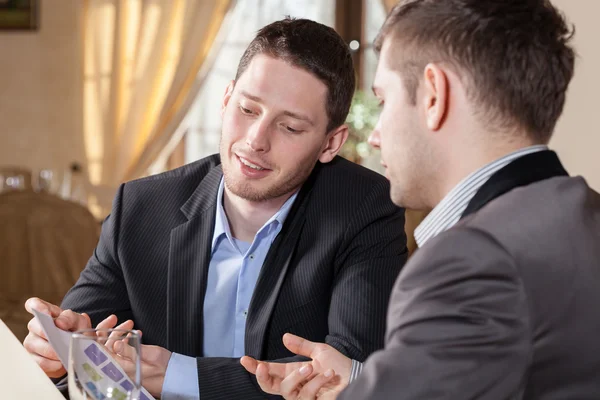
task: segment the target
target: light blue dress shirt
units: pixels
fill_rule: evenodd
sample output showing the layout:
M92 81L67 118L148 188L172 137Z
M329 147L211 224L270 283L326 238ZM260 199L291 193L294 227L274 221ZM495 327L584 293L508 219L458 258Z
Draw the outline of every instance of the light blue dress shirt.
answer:
M253 292L263 263L272 243L280 231L296 197L297 192L289 198L275 215L268 220L257 233L252 243L244 242L236 239L232 236L227 218L223 206L224 181L221 179L217 197L217 206L212 245L211 260L209 266L207 288L204 300L204 336L203 349L205 357L227 357L238 358L246 354L244 349L246 318ZM161 398L165 400L192 399L200 399L199 392L196 358L173 353L166 371Z

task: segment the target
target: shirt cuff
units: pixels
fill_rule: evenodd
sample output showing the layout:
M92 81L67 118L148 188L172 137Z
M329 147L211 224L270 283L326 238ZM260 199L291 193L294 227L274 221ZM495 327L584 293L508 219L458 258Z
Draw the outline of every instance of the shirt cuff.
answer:
M349 381L349 383L351 383L358 378L361 373L363 368L363 364L360 362L353 359L352 361L351 370Z
M183 355L176 353L172 353L166 371L161 396L161 400L200 400L199 390L197 363L196 358Z

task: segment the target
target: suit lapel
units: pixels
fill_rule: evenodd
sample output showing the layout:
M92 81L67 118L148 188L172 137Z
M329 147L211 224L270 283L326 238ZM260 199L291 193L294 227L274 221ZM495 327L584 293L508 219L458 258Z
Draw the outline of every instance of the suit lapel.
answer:
M515 188L528 185L543 180L559 176L568 176L567 172L562 165L555 152L548 150L544 150L526 155L515 160L493 174L487 182L482 185L468 205L461 217L462 218L476 212L493 200Z
M251 301L249 309L245 332L245 348L246 354L262 360L267 328L271 319L274 307L293 258L305 221L305 212L314 182L321 167L319 162L310 177L305 183L299 193L281 231L271 246L261 269Z
M170 237L169 264L167 290L167 339L168 347L171 351L190 356L201 356L203 351L203 306L211 254L211 245L214 229L217 193L222 174L221 166L216 166L210 170L181 209L188 221L172 229Z

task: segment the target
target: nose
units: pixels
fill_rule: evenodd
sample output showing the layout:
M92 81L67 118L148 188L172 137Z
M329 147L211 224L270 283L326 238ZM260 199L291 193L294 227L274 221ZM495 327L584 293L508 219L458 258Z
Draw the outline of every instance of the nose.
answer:
M246 137L246 143L253 151L258 152L268 152L270 149L270 134L269 123L263 119L259 119L251 126Z
M380 149L381 143L380 131L381 127L381 122L379 119L374 129L371 133L368 139L368 143L374 148L376 149Z

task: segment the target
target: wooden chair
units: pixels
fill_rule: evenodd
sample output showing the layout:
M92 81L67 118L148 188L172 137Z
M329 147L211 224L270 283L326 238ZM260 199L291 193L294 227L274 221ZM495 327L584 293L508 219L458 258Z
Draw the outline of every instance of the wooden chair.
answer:
M98 241L100 226L90 212L79 204L67 201L46 193L36 193L32 191L15 191L0 194L0 317L21 341L27 334L27 324L31 317L24 309L24 303L27 298L35 296L59 305L67 290L74 284L92 253Z

